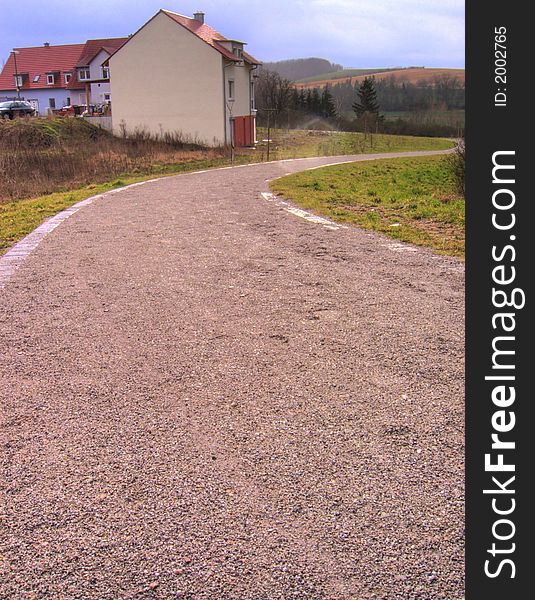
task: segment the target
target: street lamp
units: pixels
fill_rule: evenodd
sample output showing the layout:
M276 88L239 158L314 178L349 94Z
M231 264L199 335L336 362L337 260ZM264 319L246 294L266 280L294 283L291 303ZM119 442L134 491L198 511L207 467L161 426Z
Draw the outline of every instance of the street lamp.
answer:
M15 79L17 95L17 99L21 100L20 99L20 94L19 79L17 63L16 57L20 52L17 50L12 50L13 58L14 56L15 74Z

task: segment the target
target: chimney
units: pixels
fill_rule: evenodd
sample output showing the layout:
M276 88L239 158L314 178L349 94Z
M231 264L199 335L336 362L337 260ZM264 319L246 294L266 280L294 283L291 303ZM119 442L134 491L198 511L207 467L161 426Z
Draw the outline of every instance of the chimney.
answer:
M44 47L49 47L50 45L50 43L48 42L44 42Z
M193 14L194 21L195 20L196 20L202 24L204 24L204 19L205 13L201 11L198 11Z

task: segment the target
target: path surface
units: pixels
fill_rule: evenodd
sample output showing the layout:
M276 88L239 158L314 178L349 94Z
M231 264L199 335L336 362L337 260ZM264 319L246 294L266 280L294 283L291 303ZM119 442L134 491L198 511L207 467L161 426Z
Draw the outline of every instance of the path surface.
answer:
M1 378L2 512L0 598L71 598L350 599L460 599L463 594L463 264L352 227L335 230L307 221L262 198L270 179L293 171L349 159L328 157L181 175L121 191L83 208L43 239L0 291Z

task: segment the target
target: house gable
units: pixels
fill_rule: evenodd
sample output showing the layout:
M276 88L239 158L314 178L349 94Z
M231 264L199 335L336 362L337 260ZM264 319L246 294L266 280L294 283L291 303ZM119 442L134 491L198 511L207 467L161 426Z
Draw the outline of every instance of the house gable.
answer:
M114 126L117 130L123 120L127 129L145 128L157 134L162 130L181 132L192 139L209 144L222 143L225 138L223 111L223 62L221 53L183 27L179 27L164 11L160 11L139 30L116 52L110 58L111 84Z

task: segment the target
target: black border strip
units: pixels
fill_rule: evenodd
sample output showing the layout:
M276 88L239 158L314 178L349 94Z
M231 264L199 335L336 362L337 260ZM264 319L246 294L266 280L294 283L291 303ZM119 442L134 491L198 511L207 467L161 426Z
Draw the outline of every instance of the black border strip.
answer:
M478 2L470 0L466 6L467 85L466 143L467 147L467 239L466 418L467 459L466 464L466 571L468 600L519 599L532 595L529 577L533 571L530 561L533 522L528 511L533 503L528 490L532 480L531 458L535 433L531 431L533 398L529 377L534 350L530 347L529 318L532 303L533 255L530 209L535 205L535 190L527 188L535 166L529 162L534 151L527 149L532 112L527 85L530 75L527 57L531 58L530 41L535 38L525 4L518 2ZM498 464L502 453L504 465L514 466L515 471L492 471L484 468L486 453L490 464ZM514 442L515 448L492 449L492 433L502 442ZM514 165L514 169L496 169L493 180L493 157L498 164ZM514 380L485 380L487 376L495 377L514 376ZM498 307L506 296L515 306ZM511 228L499 229L493 225L493 213L496 224L508 226L515 219ZM515 352L511 354L495 354L496 349ZM508 318L494 316L506 312L514 316ZM495 79L504 69L506 80ZM516 395L513 403L509 401L513 387ZM497 209L493 204L493 193L495 204L512 207ZM509 283L496 283L509 280L514 272L515 278ZM505 48L494 47L498 39ZM497 53L505 49L505 60ZM501 27L505 28L504 39L500 36ZM524 293L527 303L521 308ZM512 332L503 330L514 325ZM488 494L483 490L498 490Z

